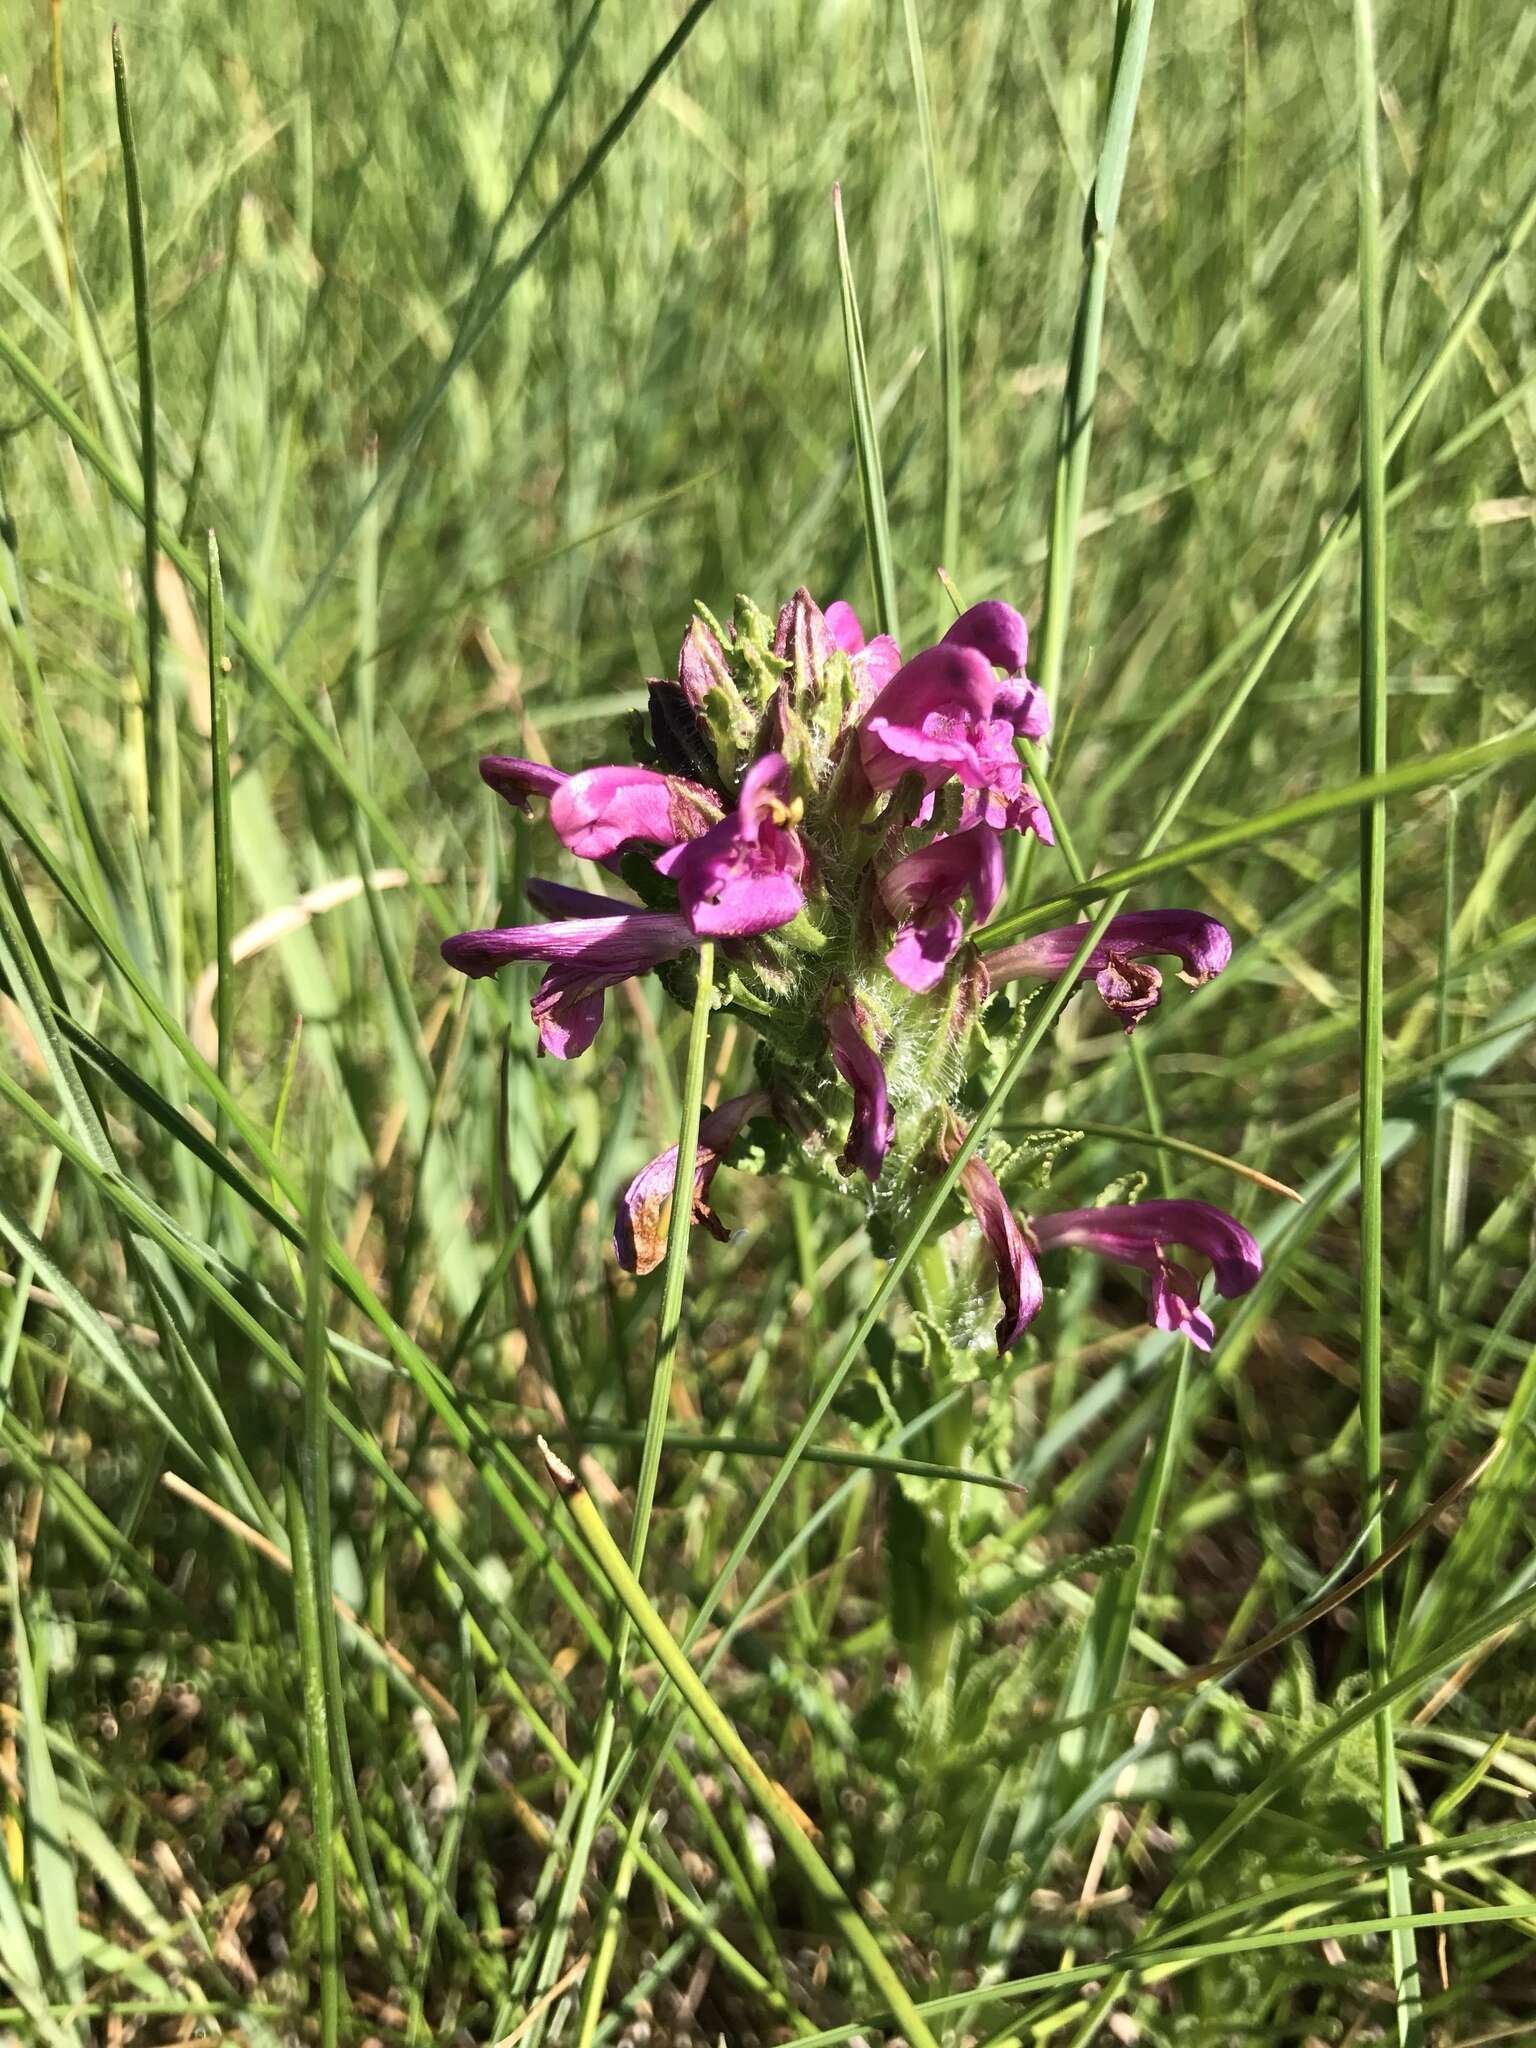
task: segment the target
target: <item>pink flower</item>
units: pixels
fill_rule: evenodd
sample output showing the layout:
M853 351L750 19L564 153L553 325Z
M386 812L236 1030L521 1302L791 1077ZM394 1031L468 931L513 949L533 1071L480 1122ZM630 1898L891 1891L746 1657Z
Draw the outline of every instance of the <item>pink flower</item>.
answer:
M993 707L997 716L1008 719L1017 737L1034 740L1042 737L1050 730L1050 710L1042 692L1025 674L1028 640L1027 622L1013 607L999 601L988 601L972 606L953 623L944 636L944 644L972 648L996 668L1004 669L1008 681L999 691Z
M565 778L551 800L550 818L556 832L572 854L602 862L628 843L643 841L670 847L701 835L720 815L720 804L709 790L687 779L636 766L598 766Z
M960 1185L984 1237L993 1260L1004 1311L995 1330L999 1356L1011 1348L1043 1304L1043 1287L1034 1255L992 1171L978 1153L973 1155L961 1172ZM957 1135L940 1142L946 1159L952 1158L960 1143Z
M850 605L840 599L827 608L825 620L838 646L853 659L855 678L859 685L860 707L874 697L897 672L902 664L899 648L891 635L881 634L872 641L866 641L860 621Z
M799 807L787 804L788 770L783 754L768 753L754 762L744 777L736 810L697 838L660 856L655 868L676 881L680 905L692 931L703 937L744 938L771 930L790 922L804 906L805 853L795 827Z
M440 951L449 965L477 979L515 962L542 961L550 964L530 1004L544 1050L561 1059L573 1058L590 1046L603 1017L603 991L697 945L696 937L684 918L672 914L622 910L615 914L581 914L571 919L536 925L465 932L445 940Z
M943 644L926 649L908 661L877 695L859 726L860 759L869 783L877 792L892 789L912 770L922 775L924 790L935 791L954 776L971 789L996 791L1005 800L1019 794L1022 773L1014 748L1014 724L996 708L1002 686L988 660L967 646Z
M1080 973L1079 982L1093 978L1105 1003L1130 1032L1159 1001L1162 977L1157 969L1143 963L1148 955L1171 955L1181 960L1180 978L1197 987L1223 971L1231 957L1231 936L1218 921L1195 911L1171 909L1126 913L1112 919ZM1067 968L1082 942L1085 927L1076 925L1043 932L991 954L985 963L993 986L1016 978L1053 981Z
M650 1161L631 1181L617 1208L614 1235L615 1254L621 1267L638 1275L648 1274L661 1262L667 1245L662 1216L673 1195L678 1149L675 1144ZM722 1242L730 1235L707 1202L715 1172L746 1121L768 1107L768 1094L760 1090L729 1099L701 1119L693 1181L693 1217Z
M951 835L942 835L900 860L880 882L880 893L891 914L904 921L884 962L895 978L914 991L927 992L937 985L962 941L963 926L954 906L968 894L977 926L984 923L995 907L1005 881L1001 835L985 822Z
M854 1111L847 1142L838 1162L845 1175L861 1170L872 1183L879 1180L885 1156L895 1137L895 1118L890 1106L884 1067L878 1053L866 1037L861 1018L851 1003L843 1001L828 1006L826 1017L832 1060L854 1095Z
M1201 1201L1176 1199L1068 1211L1031 1218L1031 1232L1040 1251L1062 1246L1077 1247L1146 1271L1151 1277L1148 1293L1149 1317L1157 1328L1180 1332L1201 1350L1210 1349L1215 1328L1199 1304L1199 1282L1189 1269L1168 1257L1169 1247L1182 1246L1209 1261L1219 1293L1230 1299L1246 1293L1257 1283L1262 1271L1262 1255L1252 1235L1223 1210Z
M1044 803L1027 788L1021 788L1016 795L1006 798L997 790L968 790L963 800L959 822L962 829L978 823L990 824L996 831L1013 830L1023 833L1032 833L1046 846L1055 846L1055 835L1049 813Z

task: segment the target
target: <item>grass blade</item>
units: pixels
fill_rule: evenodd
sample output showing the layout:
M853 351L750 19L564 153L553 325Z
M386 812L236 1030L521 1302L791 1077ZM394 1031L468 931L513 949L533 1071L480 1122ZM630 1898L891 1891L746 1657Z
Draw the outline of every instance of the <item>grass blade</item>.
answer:
M1084 275L1076 313L1056 445L1038 681L1054 707L1059 690L1092 439L1110 258L1150 33L1154 0L1122 0L1117 15L1104 135L1083 222Z
M943 485L941 527L941 559L952 575L959 572L962 459L960 338L955 295L952 250L946 222L938 149L933 128L923 36L917 0L904 0L905 27L912 73L919 142L924 160L935 276L935 304L943 419Z
M692 0L683 17L559 195L532 237L516 255L490 272L480 283L477 300L463 323L450 354L391 441L372 484L342 523L341 532L289 623L278 649L279 660L333 577L362 517L415 446L456 372L473 353L513 288L534 263L634 120L659 79L665 74L714 0Z
M848 378L867 552L879 631L899 639L896 583L882 468L869 384L862 327L847 242L840 186L833 185L833 204Z
M230 771L230 727L222 577L216 533L210 526L206 537L210 735L210 763L216 980L213 1011L217 1043L216 1059L219 1082L226 1093L232 1085L234 989L232 946L234 934L233 867ZM229 1120L222 1101L215 1106L215 1145L222 1154L229 1140Z
M290 1468L283 1473L288 1533L293 1562L292 1582L296 1629L301 1661L305 1740L317 1899L320 1975L319 2022L322 2048L337 2048L344 1988L338 1942L334 1783L332 1773L330 1717L317 1603L316 1541L300 1482Z
M5 1544L5 1566L21 1727L24 1744L27 1839L33 1892L45 1948L65 1994L72 2002L84 1998L85 1980L80 1938L79 1904L60 1792L53 1765L30 1645L25 1627L15 1544Z
M1528 719L1503 736L1442 753L1404 760L1373 774L1299 798L1253 817L1218 827L1163 852L1152 851L979 931L975 943L984 955L1024 933L1060 923L1080 907L1113 891L1129 891L1143 882L1199 864L1234 849L1295 832L1300 826L1375 802L1405 796L1487 770L1508 767L1536 755L1536 729Z
M580 1481L546 1449L545 1458L552 1480L592 1552L598 1569L720 1756L738 1772L813 1896L824 1906L904 2031L911 2048L938 2048L938 2044L862 1914L855 1907L807 1834L803 1815L762 1768L754 1754L704 1687L664 1622L644 1592Z
M1387 634L1388 587L1382 343L1380 228L1381 191L1374 25L1371 0L1354 0L1356 84L1358 117L1361 483L1360 680L1360 765L1362 777L1382 777L1388 766ZM1362 1502L1367 1565L1383 1551L1382 1372L1384 1048L1383 1041L1386 803L1380 796L1361 810L1360 987L1360 1391ZM1424 2034L1414 1936L1401 1926L1390 1937L1400 2048L1419 2048ZM1405 1840L1391 1704L1384 1702L1374 1719L1383 1845L1391 1851ZM1364 1592L1365 1630L1372 1686L1382 1690L1391 1668L1384 1579L1378 1574ZM1408 1871L1394 1864L1386 1875L1389 1910L1400 1921L1412 1913Z
M713 1005L714 945L706 941L700 950L684 1077L671 1207L655 1350L633 1517L628 1568L641 1581L671 1400L692 1226L694 1175L705 1078L709 1020ZM536 1989L546 1991L564 1967L564 1937L608 1793L607 1780L630 1641L629 1616L623 1612L613 1634L612 1658L602 1712L592 1746L588 1795L578 1820L564 1894L556 1918L555 1934ZM612 1888L605 1913L597 1929L592 1963L583 1986L580 2024L584 2044L601 2013L617 1938L617 1919L628 1887L622 1876Z
M175 764L165 762L166 717L162 697L160 608L156 584L158 509L157 405L142 191L121 32L115 23L111 31L114 94L122 158L133 293L138 384L143 530L147 692L145 718L146 778L151 807L150 826L161 846L169 820L164 804L166 771Z

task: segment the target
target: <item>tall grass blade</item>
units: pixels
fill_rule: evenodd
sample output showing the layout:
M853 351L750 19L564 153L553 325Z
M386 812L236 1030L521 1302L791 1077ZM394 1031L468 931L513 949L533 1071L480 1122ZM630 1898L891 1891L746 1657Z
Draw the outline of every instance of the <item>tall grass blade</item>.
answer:
M961 372L959 318L956 302L952 246L946 219L938 143L934 131L919 0L904 0L904 14L920 146L923 155L933 253L936 321L940 371L943 432L941 537L942 561L952 575L959 573L962 469Z
M1362 777L1381 777L1388 767L1387 528L1383 383L1380 230L1381 193L1374 19L1371 0L1353 0L1358 121L1361 477L1360 686L1360 765ZM1373 1562L1383 1550L1382 1377L1384 1047L1383 1042L1386 804L1380 796L1362 809L1360 935L1360 1385L1362 1517L1367 1523L1366 1559ZM1414 1937L1401 1928L1391 1938L1398 2038L1403 2048L1420 2048L1424 2031ZM1405 1839L1391 1705L1383 1704L1374 1719L1383 1844L1393 1850ZM1364 1591L1365 1629L1372 1684L1381 1690L1391 1670L1385 1586L1379 1576ZM1395 1864L1386 1877L1389 1911L1400 1919L1411 1913L1408 1872Z
M1055 450L1041 644L1037 679L1053 706L1059 694L1091 448L1110 261L1151 28L1154 0L1120 0L1116 15L1113 52L1103 139L1082 225L1084 273L1075 318Z
M475 302L455 339L453 350L393 437L369 489L344 519L339 537L288 624L277 652L279 660L333 578L362 516L415 447L459 367L468 360L491 325L508 295L533 265L640 112L659 79L667 72L714 0L692 0L683 17L557 197L535 233L515 256L494 267L481 283Z
M33 1897L45 1949L65 1996L73 2002L84 1998L85 1976L80 1933L79 1901L60 1792L54 1769L33 1659L35 1654L25 1629L16 1546L8 1541L5 1547L5 1572L11 1619L12 1648L24 1752L26 1839Z
M167 734L166 707L162 704L161 623L156 577L159 482L156 421L157 405L143 200L124 51L119 27L114 23L111 33L114 94L122 160L134 306L139 418L139 451L143 512L143 592L147 686L145 721L146 777L152 808L151 824L158 840L169 824L164 807L166 764L164 753Z
M863 333L847 240L840 186L834 185L832 194L848 379L867 553L879 631L900 638L895 573L880 451L869 385Z

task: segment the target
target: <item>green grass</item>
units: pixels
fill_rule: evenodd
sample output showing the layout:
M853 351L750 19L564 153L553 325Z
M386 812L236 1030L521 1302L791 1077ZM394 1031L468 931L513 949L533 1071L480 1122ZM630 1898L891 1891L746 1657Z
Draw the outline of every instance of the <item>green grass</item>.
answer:
M1345 8L708 5L258 10L183 0L120 22L76 8L0 14L10 105L0 202L0 2027L27 2042L839 2042L1232 2044L1523 2039L1536 1902L1522 1876L1536 1830L1532 1208L1536 730L1531 711L1536 30L1514 0ZM1068 831L1020 866L987 939L1167 901L1208 908L1234 932L1232 967L1124 1039L1065 984L1040 998L993 1075L967 1144L1065 1132L1041 1206L1089 1203L1129 1175L1231 1207L1261 1238L1267 1270L1204 1358L1145 1328L1139 1288L1078 1261L1004 1368L965 1343L996 1315L967 1236L953 1320L969 1369L893 1410L871 1366L932 1296L924 1243L966 1156L919 1193L891 1259L828 1183L719 1176L731 1243L676 1230L663 1274L625 1279L608 1245L614 1199L637 1167L752 1079L749 1032L642 982L579 1064L536 1060L522 972L468 988L439 961L442 934L519 911L527 874L580 879L545 827L492 804L474 769L482 750L609 760L699 601L842 595L919 646L951 616L940 566L966 596L1018 602L1057 702L1048 791ZM568 1512L533 1442L542 1432L582 1479Z

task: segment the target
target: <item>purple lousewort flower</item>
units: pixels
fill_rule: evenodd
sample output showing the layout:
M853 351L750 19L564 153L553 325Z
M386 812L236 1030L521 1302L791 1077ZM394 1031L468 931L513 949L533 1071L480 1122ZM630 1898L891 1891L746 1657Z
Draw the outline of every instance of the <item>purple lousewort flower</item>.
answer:
M862 651L866 644L862 626L853 608L845 601L837 600L827 607L825 615L826 623L838 645L849 655Z
M903 924L885 958L887 969L905 986L921 994L937 986L963 938L963 924L954 906L968 894L976 925L984 924L998 901L1005 880L1001 833L984 822L950 835L942 835L898 861L878 886L885 905Z
M1005 798L996 790L966 791L962 804L959 823L962 829L982 822L999 831L1012 830L1022 833L1032 833L1046 846L1055 846L1055 835L1049 813L1043 802L1029 789L1021 788L1017 795Z
M603 991L697 945L696 936L685 919L675 914L620 910L617 914L587 914L546 924L465 932L445 940L440 951L449 965L474 978L489 976L510 963L532 961L550 963L530 1006L544 1050L561 1060L577 1056L589 1046L603 1018Z
M879 1054L866 1035L861 1014L852 1002L845 1000L827 1006L826 1021L833 1062L854 1096L854 1110L847 1141L838 1163L845 1174L862 1171L872 1183L878 1181L886 1154L895 1138L895 1118L890 1105L885 1070Z
M527 813L529 797L534 795L551 797L570 779L565 772L548 765L516 757L485 755L479 761L479 773L488 786L516 808Z
M628 1271L642 1276L654 1270L665 1254L664 1214L673 1196L678 1149L675 1144L650 1161L632 1180L618 1204L614 1233L614 1248L619 1265ZM693 1217L723 1243L731 1235L708 1204L708 1193L719 1165L745 1123L768 1106L768 1092L757 1090L727 1100L701 1118L693 1180Z
M632 842L649 842L668 847L696 838L720 818L720 804L711 792L694 782L636 765L596 766L563 779L551 799L550 820L559 838L574 855L602 862Z
M1051 727L1050 709L1040 688L1025 675L1029 633L1024 618L1012 607L1000 601L988 601L972 606L953 623L944 636L944 644L972 647L996 668L1004 669L1008 682L999 690L994 707L996 715L1007 719L1019 738L1034 740L1043 737Z
M1224 1210L1198 1200L1172 1199L1060 1212L1031 1218L1030 1229L1040 1251L1072 1246L1145 1271L1152 1277L1147 1296L1150 1319L1157 1328L1180 1332L1202 1351L1211 1348L1215 1328L1199 1304L1199 1283L1192 1271L1170 1258L1169 1247L1180 1246L1208 1260L1219 1293L1230 1299L1246 1293L1259 1281L1263 1255L1251 1234Z
M517 757L488 755L480 765L486 783L518 808L545 796L556 833L572 853L630 877L647 908L560 882L529 881L526 895L551 922L457 935L442 948L451 965L476 977L521 960L546 964L531 1005L543 1051L567 1059L588 1048L601 1024L606 990L716 939L723 944L718 998L754 1028L759 1091L731 1099L702 1119L692 1201L702 1223L721 1233L707 1203L713 1175L747 1118L771 1099L813 1151L827 1138L835 1074L852 1093L852 1115L838 1164L864 1181L879 1243L910 1205L909 1174L925 1170L916 1153L938 1121L947 1157L960 1141L954 1117L988 984L1058 978L1082 939L1081 925L1036 935L977 962L961 948L1001 900L1007 832L1030 832L1052 845L1051 815L1026 783L1018 745L1047 733L1048 709L1026 670L1029 630L1019 611L997 600L975 605L907 663L888 634L869 640L846 602L822 610L803 586L774 614L745 600L724 624L700 610L683 640L675 681L652 681L634 762L565 772ZM1258 1269L1252 1241L1202 1236L1201 1217L1239 1228L1202 1204L1150 1204L1043 1219L1039 1243L1085 1243L1146 1269L1153 1320L1207 1345L1212 1335L1192 1269L1215 1257L1219 1284ZM1231 940L1216 920L1188 911L1147 911L1115 918L1083 971L1128 1030L1158 1001L1165 953L1196 986L1228 965ZM1035 1240L979 1157L960 1179L996 1266L1003 1308L997 1343L1007 1350L1041 1307ZM619 1208L614 1239L621 1264L646 1273L661 1260L676 1155L670 1149L636 1175ZM685 1000L687 976L662 973L668 992ZM1193 1243L1190 1265L1176 1263L1169 1248Z
M736 810L695 839L669 850L656 861L656 869L676 882L681 910L695 933L703 937L746 938L788 924L804 908L805 851L795 827L800 809L788 802L788 768L783 754L770 753L755 761L744 776Z
M1181 960L1180 978L1195 988L1222 972L1231 959L1231 938L1224 926L1204 913L1173 909L1126 913L1112 919L1079 975L1080 983L1093 978L1103 999L1129 1033L1159 1001L1162 977L1157 969L1145 963L1148 955L1171 955ZM1015 978L1055 981L1069 965L1084 937L1082 924L1042 932L987 957L988 977L994 986Z
M968 788L995 791L1005 800L1020 793L1022 771L1014 749L1015 730L1010 718L996 710L999 693L1003 688L986 658L970 647L943 644L926 649L908 661L877 695L859 726L860 759L869 783L877 792L893 789L905 775L916 770L928 792L956 777Z
M982 1232L994 1264L1003 1313L995 1330L999 1356L1011 1349L1043 1304L1043 1287L1034 1254L994 1174L979 1154L974 1154L962 1170L959 1184ZM957 1129L941 1140L941 1150L946 1160L952 1159L962 1138Z
M873 641L866 641L860 621L850 605L840 599L827 608L825 620L838 646L853 659L861 710L892 678L901 667L900 651L894 639L888 634L877 635Z

